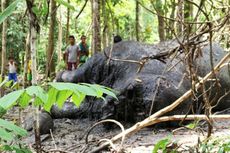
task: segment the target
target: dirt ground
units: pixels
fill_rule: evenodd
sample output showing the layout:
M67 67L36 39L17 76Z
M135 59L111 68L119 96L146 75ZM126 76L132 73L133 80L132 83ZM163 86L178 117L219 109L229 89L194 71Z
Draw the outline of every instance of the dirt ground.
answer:
M42 135L42 144L44 152L55 153L87 153L91 150L96 147L99 140L104 139L109 139L121 132L118 126L114 125L110 126L110 130L106 128L101 125L97 126L89 135L89 143L90 144L86 145L85 140L87 131L91 126L97 122L87 119L54 119L54 129L51 134ZM123 147L126 153L152 153L153 147L158 141L168 137L179 145L182 151L180 152L189 152L184 150L188 150L189 147L193 147L197 145L199 140L203 141L202 140L206 138L207 130L207 126L201 122L201 124L196 130L192 130L183 128L156 128L152 127L143 129L137 133L126 137L124 143ZM213 128L213 132L212 136L216 137L217 136L221 137L230 135L230 120L226 120L222 121L214 121ZM17 121L19 116L18 115L18 108L14 108L8 112L5 116L8 120L12 120ZM34 136L33 132L29 132L28 137L24 138L23 141L25 143L32 149L34 144ZM122 123L126 129L134 124ZM120 146L119 141L115 144L116 148ZM101 153L108 153L111 151L104 151ZM26 113L22 115L23 117Z
M120 132L119 128L115 126L110 129L106 129L100 125L92 131L89 136L90 145L86 145L85 140L87 129L93 125L96 121L91 121L87 119L74 119L76 120L68 119L55 119L54 122L54 130L51 135L42 135L42 143L44 151L49 152L55 152L80 153L84 152L86 153L96 146L98 141L105 138L110 138ZM169 137L175 142L180 145L181 144L180 148L187 150L187 146L196 146L198 142L198 139L204 139L206 134L204 130L202 135L202 132L197 130L181 129L163 129L145 128L139 132L130 136L126 138L124 144L125 152L130 153L151 153L154 145L160 140ZM230 135L230 120L228 121L221 121L215 122L214 127L214 136L223 136ZM35 139L32 132L29 137L25 139L25 143L32 145ZM132 125L131 124L127 124L126 128ZM110 151L104 151L106 153ZM115 145L119 145L119 143Z

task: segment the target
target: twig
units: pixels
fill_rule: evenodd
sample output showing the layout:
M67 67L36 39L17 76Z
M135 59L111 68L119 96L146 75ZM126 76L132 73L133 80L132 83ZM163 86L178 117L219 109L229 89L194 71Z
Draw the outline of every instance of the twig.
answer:
M52 130L50 129L51 138L52 138L55 148L56 150L57 148L57 146L55 140L53 136Z
M118 152L122 149L125 138L125 136L126 136L124 132L125 132L125 130L122 124L119 122L115 120L109 119L105 120L103 120L99 122L95 123L92 127L91 126L87 133L85 141L87 145L88 143L88 138L89 134L97 125L108 122L111 122L116 124L121 128L122 132L121 134L122 136L121 135L122 140L120 146L118 150ZM110 144L110 142L107 141L106 143ZM93 153L91 152L93 151L89 152L89 153ZM112 144L113 141L111 141ZM94 151L96 151L95 149Z

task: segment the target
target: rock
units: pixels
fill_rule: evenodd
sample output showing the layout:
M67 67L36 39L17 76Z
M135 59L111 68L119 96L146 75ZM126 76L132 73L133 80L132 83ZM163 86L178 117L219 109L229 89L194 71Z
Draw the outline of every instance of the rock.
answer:
M52 131L54 127L54 125L53 120L49 114L50 113L45 112L41 112L39 115L39 120L40 118L39 122L40 134L49 134L51 129ZM34 118L32 114L31 114L29 115L25 118L25 119L23 123L23 128L27 130L28 131L32 131L34 126Z
M184 63L183 64L184 54L181 54L177 57L168 57L162 63L162 60L149 60L138 74L139 65L135 63L116 61L111 60L109 64L106 56L102 53L98 53L91 57L88 61L75 71L68 71L60 72L55 79L60 82L69 82L78 83L80 82L100 84L111 88L117 91L118 101L108 96L106 98L106 103L102 100L88 99L77 109L70 107L70 110L64 108L62 112L59 109L58 117L64 116L62 117L70 116L70 118L88 117L93 118L113 118L119 120L132 121L136 122L146 118L149 114L152 103L153 96L156 92L156 96L153 105L152 113L153 113L169 105L185 93L191 86L190 79ZM144 57L151 55L155 55L161 52L169 51L179 44L175 41L171 41L162 43L155 45L148 45L137 42L127 41L122 41L113 45L112 58L117 59L135 60L137 61ZM197 71L198 75L202 77L210 71L209 62L210 64L210 59L208 55L209 50L209 46L202 48L204 55L197 58L196 61ZM174 110L166 115L185 114L189 111L193 101L189 99L180 105ZM223 95L225 89L229 89L230 85L228 75L224 69L220 74L220 82L223 88L219 92ZM219 45L213 44L214 59L214 63L216 63L226 54ZM220 103L220 107L218 109L230 107L229 95L225 99L226 103ZM107 47L104 52L108 55L111 49ZM53 107L52 112L57 111L57 107ZM174 67L171 70L164 71L170 67ZM156 86L159 79L160 81L159 87ZM56 113L51 115L56 116Z

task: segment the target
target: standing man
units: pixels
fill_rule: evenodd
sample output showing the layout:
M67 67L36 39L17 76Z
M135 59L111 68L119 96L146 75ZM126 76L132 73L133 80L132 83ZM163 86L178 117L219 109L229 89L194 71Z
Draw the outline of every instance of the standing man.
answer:
M78 61L79 65L83 64L87 61L89 54L89 47L86 42L86 37L87 36L83 35L81 37L81 42L79 44L78 59Z
M76 45L75 41L75 37L72 35L70 35L69 38L69 45L66 50L65 55L65 60L67 63L67 69L70 71L76 69L78 64L77 61L78 63L77 53L78 55L78 49L79 51L78 45Z

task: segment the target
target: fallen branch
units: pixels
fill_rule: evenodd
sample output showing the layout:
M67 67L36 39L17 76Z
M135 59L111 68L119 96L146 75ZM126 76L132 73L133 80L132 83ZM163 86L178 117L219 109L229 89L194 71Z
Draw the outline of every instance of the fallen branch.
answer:
M190 89L183 95L170 105L160 110L149 117L140 122L137 123L133 126L121 133L115 136L110 140L113 142L114 142L118 140L125 135L127 135L126 136L136 132L143 128L151 125L156 124L156 122L157 118L171 111L191 96L193 91ZM230 53L228 53L228 54L224 56L220 62L215 66L214 71L209 72L208 74L195 85L196 90L200 88L202 84L204 84L207 80L213 76L213 72L219 72L220 70L223 66L226 61L229 60L230 56ZM100 146L94 150L93 150L89 153L95 153L107 147L110 144L107 142L105 143L104 143Z

